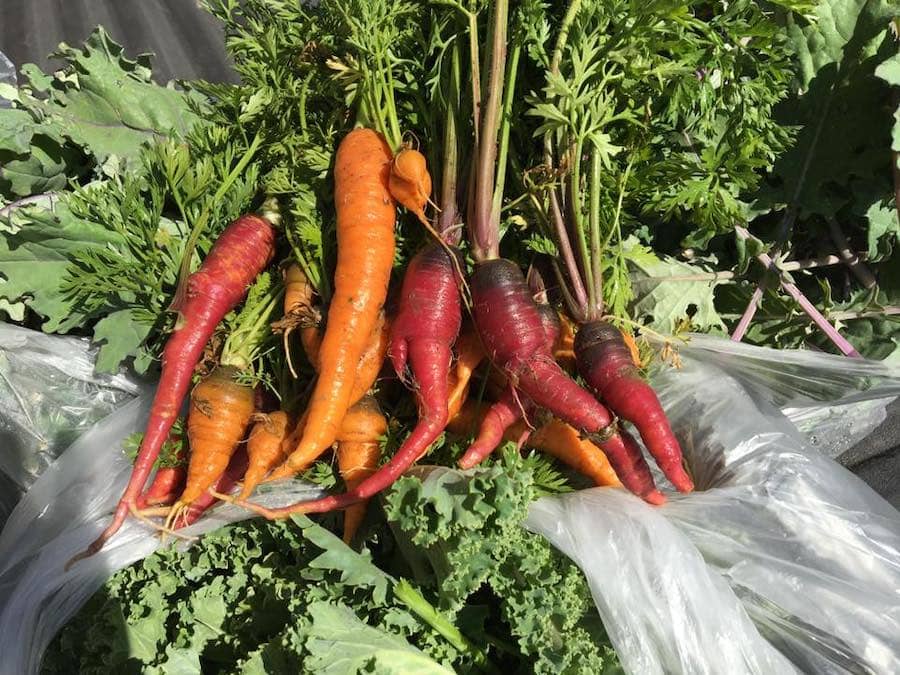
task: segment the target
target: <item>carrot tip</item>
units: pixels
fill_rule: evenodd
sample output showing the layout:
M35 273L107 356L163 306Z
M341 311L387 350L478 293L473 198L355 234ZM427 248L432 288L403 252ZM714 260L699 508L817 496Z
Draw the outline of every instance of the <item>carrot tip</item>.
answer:
M643 500L655 506L660 506L666 503L667 499L662 493L657 490L653 490L643 496Z

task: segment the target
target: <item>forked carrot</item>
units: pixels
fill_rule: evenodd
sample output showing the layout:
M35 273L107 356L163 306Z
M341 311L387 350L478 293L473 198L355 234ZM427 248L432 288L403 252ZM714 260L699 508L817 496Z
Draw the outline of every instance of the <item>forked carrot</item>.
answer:
M390 192L394 199L418 217L424 225L431 227L424 213L424 206L429 202L432 189L432 180L427 168L427 163L423 154L417 150L409 147L404 147L394 157L391 163L389 182Z
M248 466L239 498L246 499L266 476L270 469L284 458L283 446L290 430L289 425L289 416L283 411L277 411L267 414L255 414L256 421L247 440Z
M173 506L166 523L167 528L174 522L205 492L212 487L226 469L232 456L241 440L254 412L254 396L253 389L236 381L237 370L229 365L217 368L199 383L192 392L187 431L191 452L185 489Z

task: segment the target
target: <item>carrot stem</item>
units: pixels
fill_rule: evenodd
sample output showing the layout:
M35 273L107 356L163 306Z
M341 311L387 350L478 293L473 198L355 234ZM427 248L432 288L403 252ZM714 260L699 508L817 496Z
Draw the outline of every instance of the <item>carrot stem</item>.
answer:
M473 219L470 223L474 256L478 261L499 258L499 223L491 220L492 202L495 184L495 161L497 157L497 143L500 120L501 96L505 74L508 12L508 0L499 0L494 3L491 19L492 35L489 69L489 83L482 125L481 141L478 153L475 183Z
M591 156L590 179L590 204L589 208L590 238L590 249L591 272L593 280L590 304L588 308L588 314L590 318L599 318L603 312L603 308L601 254L602 250L599 218L600 208L600 197L601 159L598 151L594 149Z
M506 168L509 144L509 138L511 126L511 115L514 98L516 77L521 49L520 41L514 41L509 55L506 73L506 89L502 106L499 147L497 158L497 176L491 215L491 221L499 224L506 174Z

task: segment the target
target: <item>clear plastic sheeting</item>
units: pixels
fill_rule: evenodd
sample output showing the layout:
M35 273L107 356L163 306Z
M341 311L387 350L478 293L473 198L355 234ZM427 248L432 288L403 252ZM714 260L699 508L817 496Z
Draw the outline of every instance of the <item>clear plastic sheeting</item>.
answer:
M653 379L695 477L696 493L671 497L668 504L657 509L620 490L599 488L540 500L534 504L526 524L574 559L586 573L598 608L626 672L647 675L658 673L900 673L900 514L858 478L812 447L809 440L780 409L803 410L811 416L838 400L843 408L864 403L874 411L900 393L900 374L885 365L806 352L778 352L702 337L681 350L682 370L663 370ZM858 428L877 425L877 413Z
M570 556L585 570L596 603L627 672L642 675L658 673L900 673L900 514L852 474L818 451L792 420L820 420L805 430L821 435L820 449L853 418L853 436L864 436L876 426L886 404L900 393L900 373L882 364L805 352L779 352L697 335L681 352L682 369L661 369L653 378L693 473L698 490L655 509L619 489L599 488L536 501L526 524ZM56 443L25 473L0 449L15 475L40 475L14 510L0 536L0 675L28 675L39 671L41 656L55 634L114 572L154 552L161 544L157 534L132 518L100 553L65 570L64 563L94 540L107 523L132 469L122 450L122 439L144 427L150 404L150 392L123 404L138 388L133 382L119 388L91 379L90 354L84 342L26 332L19 336L1 326L0 358L25 365L0 370L14 381L31 378L34 395L77 398L81 413L99 415L79 392L84 383L113 412L88 429L44 471L60 444ZM320 495L318 489L299 480L268 485L256 500L272 507ZM183 534L193 537L249 516L247 511L221 504ZM9 428L12 440L52 428L42 416L33 415L30 423ZM21 452L16 461L33 462L33 453ZM76 344L86 351L74 357ZM111 388L124 394L98 393Z
M38 479L14 510L0 537L0 675L37 674L43 653L56 633L113 573L153 553L162 543L157 533L131 518L99 553L64 570L65 563L88 546L103 530L130 476L131 464L122 452L122 442L129 434L142 430L148 415L152 396L147 394L126 404L82 436ZM254 500L266 506L276 506L322 495L320 489L298 480L274 484ZM249 516L246 510L222 503L209 511L199 522L179 532L186 537L195 537ZM175 546L188 546L188 541L176 541Z
M94 372L94 360L97 350L87 339L52 336L0 322L0 527L20 497L66 447L98 421L141 392L138 379L124 374L98 374Z

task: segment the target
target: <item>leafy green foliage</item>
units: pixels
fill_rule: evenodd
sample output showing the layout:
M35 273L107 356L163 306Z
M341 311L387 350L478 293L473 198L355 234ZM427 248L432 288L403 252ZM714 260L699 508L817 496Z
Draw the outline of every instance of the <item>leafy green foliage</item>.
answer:
M523 659L506 672L600 673L614 661L591 620L595 611L583 576L578 568L538 536L530 534L520 526L535 495L533 466L512 450L504 453L501 461L468 473L465 477L453 470L438 469L424 481L410 477L400 478L386 498L386 514L398 536L409 541L425 557L417 581L436 589L440 608L462 619L473 594L489 604L499 604L500 615L518 644ZM483 630L489 634L499 627L491 622L484 622Z
M225 528L204 537L203 541L183 554L168 548L115 575L82 611L83 622L77 618L64 630L44 661L44 673L70 672L74 663L80 672L107 672L111 668L141 668L143 672L167 673L191 663L190 672L287 672L358 672L355 668L373 662L380 667L374 672L395 672L409 664L430 668L429 672L445 672L440 665L408 642L428 634L435 643L444 641L393 598L390 589L394 582L365 556L353 551L328 531L302 517L296 524L251 522ZM333 670L321 671L312 665L328 666ZM336 649L343 659L333 659Z
M22 69L28 81L12 95L16 108L0 110L0 197L24 196L64 188L68 180L85 174L92 165L97 172L110 176L137 166L142 145L149 141L186 133L197 119L189 109L185 93L152 83L148 59L144 56L132 61L125 57L120 46L113 42L102 28L98 28L79 50L63 44L56 56L64 61L64 67L50 77L29 64Z

